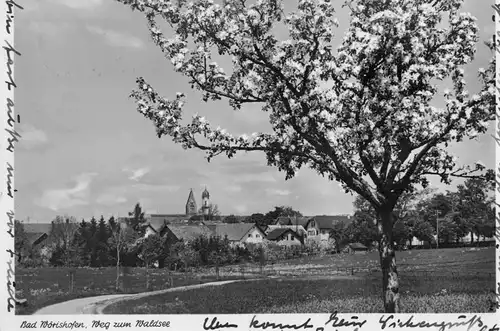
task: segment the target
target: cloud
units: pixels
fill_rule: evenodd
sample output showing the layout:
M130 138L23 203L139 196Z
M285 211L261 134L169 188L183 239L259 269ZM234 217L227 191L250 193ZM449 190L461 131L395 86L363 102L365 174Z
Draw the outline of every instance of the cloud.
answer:
M225 186L225 190L228 192L234 193L239 192L243 191L242 190L242 187L239 185L230 185L226 187Z
M234 211L235 209L237 213L242 214L246 212L248 210L246 205L235 205L234 207Z
M142 167L144 168L139 168L135 170L132 170L132 175L128 178L135 181L137 181L143 177L143 176L149 172L150 172L150 168L146 167ZM123 170L125 171L129 171L131 170L125 169Z
M28 28L32 33L41 34L53 37L57 35L62 31L61 27L54 23L49 21L30 21ZM64 28L66 27L65 25Z
M100 6L104 3L104 0L50 0L54 3L55 3L66 6L73 9L93 9Z
M22 124L17 131L18 131L21 136L20 145L26 148L30 149L46 143L48 140L47 136L45 132L29 124Z
M274 178L273 174L269 172L265 172L267 173L260 173L256 174L248 173L243 173L239 175L234 180L235 182L242 183L262 182L271 183L276 182L276 178Z
M291 191L287 190L271 189L267 189L265 190L266 194L271 195L287 196L291 194Z
M96 200L96 203L103 205L110 206L127 202L126 198L122 196L117 196L113 194L107 193L103 193L105 194L101 194Z
M87 30L92 33L98 35L102 36L110 45L120 47L137 48L141 48L145 45L139 38L119 32L94 26L87 26Z
M175 185L155 185L139 183L140 184L135 184L130 188L149 192L153 191L158 192L158 191L163 192L175 192L179 190L181 186Z
M95 173L84 173L79 175L75 178L76 184L74 187L66 189L56 189L46 190L39 199L34 202L39 206L56 211L81 205L87 205L88 201L87 199L89 191L89 187L92 181L92 177L96 175Z

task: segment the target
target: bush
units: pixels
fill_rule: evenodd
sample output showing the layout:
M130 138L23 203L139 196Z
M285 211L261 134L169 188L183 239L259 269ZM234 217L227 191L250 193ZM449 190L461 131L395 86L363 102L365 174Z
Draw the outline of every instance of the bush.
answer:
M317 255L321 253L321 247L318 241L314 240L306 240L303 251L309 255Z
M42 260L41 259L33 258L26 258L21 262L21 266L25 268L36 268L44 266L44 264Z

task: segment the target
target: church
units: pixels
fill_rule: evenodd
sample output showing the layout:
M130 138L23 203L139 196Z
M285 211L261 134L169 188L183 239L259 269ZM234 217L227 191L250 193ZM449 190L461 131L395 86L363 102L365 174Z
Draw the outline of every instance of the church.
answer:
M200 221L209 220L210 216L210 194L206 187L202 193L201 198L201 209L199 209L194 195L193 189L190 190L185 206L185 214L152 214L146 215L146 217L154 228L159 226L165 222L170 223L186 222L190 220Z
M191 188L186 204L186 216L187 218L191 218L193 216L199 215L197 206L193 191ZM201 195L202 200L201 215L203 216L205 220L207 220L209 216L210 202L209 204L210 195L206 187L205 186L205 190L202 193L202 197Z

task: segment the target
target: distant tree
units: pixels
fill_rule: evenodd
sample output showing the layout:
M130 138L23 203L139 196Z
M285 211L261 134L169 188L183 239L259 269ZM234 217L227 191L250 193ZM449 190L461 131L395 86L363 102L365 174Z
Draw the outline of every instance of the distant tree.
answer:
M455 194L456 208L455 208L463 220L466 228L471 234L471 243L474 239L473 234L480 235L481 229L486 229L485 225L489 224L491 228L494 224L494 218L488 216L490 215L492 199L490 196L491 192L494 188L491 182L483 180L479 178L465 180L464 184L457 185L457 193Z
M248 223L253 223L258 225L259 226L263 226L267 225L265 221L265 215L261 213L254 213L245 219L245 222Z
M434 229L430 223L419 217L416 220L413 224L412 231L412 235L416 237L419 240L424 242L428 242L430 244L433 242L434 238Z
M437 193L425 199L421 200L417 205L417 209L420 216L426 221L432 224L433 228L436 229L436 223L437 217L441 218L453 211L453 205L449 195L444 193Z
M432 193L435 190L428 188L424 189L403 193L395 206L393 210L393 241L402 247L409 240L411 240L411 228L409 224L415 216L418 204L421 204L422 199ZM360 240L357 240L369 248L373 242L378 240L382 234L379 227L380 221L379 216L372 204L361 195L357 195L353 203L355 214L354 216L358 221L354 223L351 229L351 235ZM364 228L367 229L365 234L362 233Z
M401 248L405 246L412 237L412 233L411 229L406 223L404 220L397 220L394 225L393 230L393 240L398 245L396 246Z
M78 246L75 240L75 234L78 228L78 225L75 218L66 216L64 217L60 216L56 216L55 220L52 221L49 239L55 246L51 257L51 264L56 265L68 266L78 264Z
M74 217L69 217L57 216L51 223L51 228L49 236L52 242L59 244L63 247L69 246L73 239L74 235L77 230L78 226Z
M140 248L140 257L144 262L146 270L146 288L150 289L151 286L149 276L149 269L154 262L158 261L166 256L165 252L166 250L166 246L165 237L163 237L158 234L153 234L146 237L140 239L141 243Z
M102 214L97 226L97 230L95 235L96 239L96 260L98 266L103 267L108 266L109 262L109 245L108 240L110 236L109 233L109 229Z
M224 223L240 223L239 219L234 215L232 214L224 218Z
M98 248L99 244L97 238L98 225L97 220L93 216L90 221L89 227L89 231L90 259L90 266L93 267L97 267L98 265L97 259L98 253Z
M27 255L30 248L29 245L28 238L24 228L24 224L20 221L19 220L15 220L14 225L14 233L15 251L17 258L17 262L22 262L22 259Z
M498 230L495 226L495 221L496 217L495 212L495 208L492 206L487 209L487 211L485 214L480 220L476 226L478 236L482 236L484 238L483 239L492 237L495 235L495 231L499 231Z
M221 214L218 208L218 206L219 205L210 203L208 206L208 220L216 220L220 219L220 216ZM204 210L202 206L199 210L199 214L202 215L204 215Z
M83 220L79 223L79 227L75 235L76 244L78 245L78 253L80 260L81 264L85 266L90 266L90 258L92 250L91 243L92 238L89 227L89 223L82 219Z
M330 231L330 236L334 241L335 248L337 252L340 252L343 248L349 241L349 237L348 226L343 222L337 222L339 223L335 223L333 227Z
M120 274L121 256L129 251L129 248L131 248L138 237L137 233L132 229L132 226L124 222L117 222L112 216L108 221L111 233L110 244L115 249L116 253L116 271L117 273L115 285L116 289L119 290L120 278Z
M347 232L349 238L349 242L357 242L361 243L367 247L373 247L373 243L378 243L380 237L376 222L369 213L357 212L355 213L353 221L348 225Z
M404 192L399 199L393 210L393 218L402 219L404 220L409 217L413 216L412 212L416 211L418 208L417 206L421 205L424 198L428 197L435 190L430 188L426 188L421 190L417 190L410 192ZM369 201L360 195L357 195L353 203L355 213L359 215L363 215L364 219L372 219L377 224L378 215L375 209Z
M200 254L189 245L183 245L179 244L177 248L178 256L180 262L181 262L185 269L188 269L192 267L196 267L200 265L201 261Z
M460 231L456 221L454 219L454 215L449 214L444 217L439 219L438 238L440 244L442 242L447 243L455 242L458 239Z
M301 217L303 216L301 212L294 210L292 207L288 206L276 206L275 205L274 210L270 211L265 214L265 222L267 223L262 225L268 225L273 223L279 216Z
M144 236L146 229L146 224L145 213L139 203L138 202L135 206L133 211L129 213L130 220L130 224L134 230L138 233L139 237L144 237Z

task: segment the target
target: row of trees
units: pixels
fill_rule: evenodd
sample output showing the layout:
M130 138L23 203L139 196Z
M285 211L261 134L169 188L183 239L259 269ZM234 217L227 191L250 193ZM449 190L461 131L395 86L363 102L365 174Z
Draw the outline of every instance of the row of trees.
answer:
M399 248L407 246L413 237L429 245L450 244L458 242L466 236L470 234L470 242L474 243L475 239L493 237L495 229L495 219L493 203L491 192L493 188L490 182L475 178L466 180L463 184L458 185L456 192L448 191L444 193L437 193L428 189L404 195L394 211L394 223L391 237ZM331 236L335 239L338 251L348 242L360 242L369 247L380 240L380 233L378 227L379 220L376 212L364 198L358 195L354 202L355 211L354 220L351 224L337 224L331 232Z

